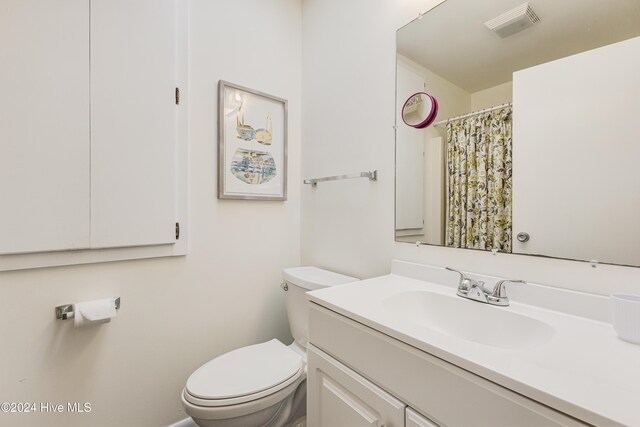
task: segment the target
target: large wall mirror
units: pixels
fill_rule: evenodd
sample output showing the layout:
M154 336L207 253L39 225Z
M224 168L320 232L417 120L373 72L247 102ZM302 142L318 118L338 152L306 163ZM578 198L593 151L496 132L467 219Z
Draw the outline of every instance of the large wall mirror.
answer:
M545 256L640 267L640 0L448 0L397 31L396 208L396 240L459 248ZM438 114L422 128L406 125L401 111L432 111L435 104ZM433 100L426 108L419 104L422 99Z

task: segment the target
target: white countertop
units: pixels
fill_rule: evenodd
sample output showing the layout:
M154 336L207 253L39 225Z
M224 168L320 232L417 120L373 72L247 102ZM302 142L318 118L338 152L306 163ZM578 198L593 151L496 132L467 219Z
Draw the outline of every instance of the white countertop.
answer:
M491 307L497 310L508 310L544 321L555 329L553 337L544 343L513 349L500 348L476 343L417 324L398 319L382 307L381 300L404 291L421 290L455 296L455 288L422 280L392 274L376 278L310 292L309 300L496 383L569 415L595 425L620 424L640 427L640 346L622 341L616 335L611 324L513 301L509 307ZM481 303L460 298L462 304L477 304ZM473 323L482 319L468 319Z

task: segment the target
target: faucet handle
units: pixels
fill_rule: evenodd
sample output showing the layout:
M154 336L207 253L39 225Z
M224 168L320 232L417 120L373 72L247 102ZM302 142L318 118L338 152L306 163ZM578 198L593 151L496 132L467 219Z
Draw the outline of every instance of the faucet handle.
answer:
M526 284L526 281L522 280L516 280L504 279L506 280L501 280L496 283L491 294L491 296L495 297L496 298L506 298L506 292L504 284L509 283L515 283Z
M461 289L465 291L473 287L473 286L477 286L483 289L484 281L477 281L468 277L462 272L449 267L445 267L447 270L458 273L460 275L459 290Z
M461 282L466 281L470 280L469 279L464 273L460 271L449 267L445 267L445 269L450 271L458 273L460 276L460 280Z

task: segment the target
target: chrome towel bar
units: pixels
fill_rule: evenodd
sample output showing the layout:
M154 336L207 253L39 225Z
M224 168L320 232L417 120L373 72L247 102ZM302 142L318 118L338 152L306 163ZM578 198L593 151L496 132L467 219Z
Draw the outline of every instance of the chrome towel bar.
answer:
M316 187L319 182L331 181L348 179L361 178L367 178L371 181L377 181L378 175L378 170L362 172L356 174L352 174L338 175L326 177L306 179L302 182L305 184L311 184L312 187Z

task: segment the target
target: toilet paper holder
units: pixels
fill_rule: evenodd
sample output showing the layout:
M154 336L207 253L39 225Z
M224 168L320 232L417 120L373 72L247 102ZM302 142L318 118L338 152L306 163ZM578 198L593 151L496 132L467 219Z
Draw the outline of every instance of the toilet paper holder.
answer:
M66 304L55 307L55 314L57 320L64 320L73 318L75 314L74 311L74 304ZM118 309L120 308L120 296L115 299L115 308Z

